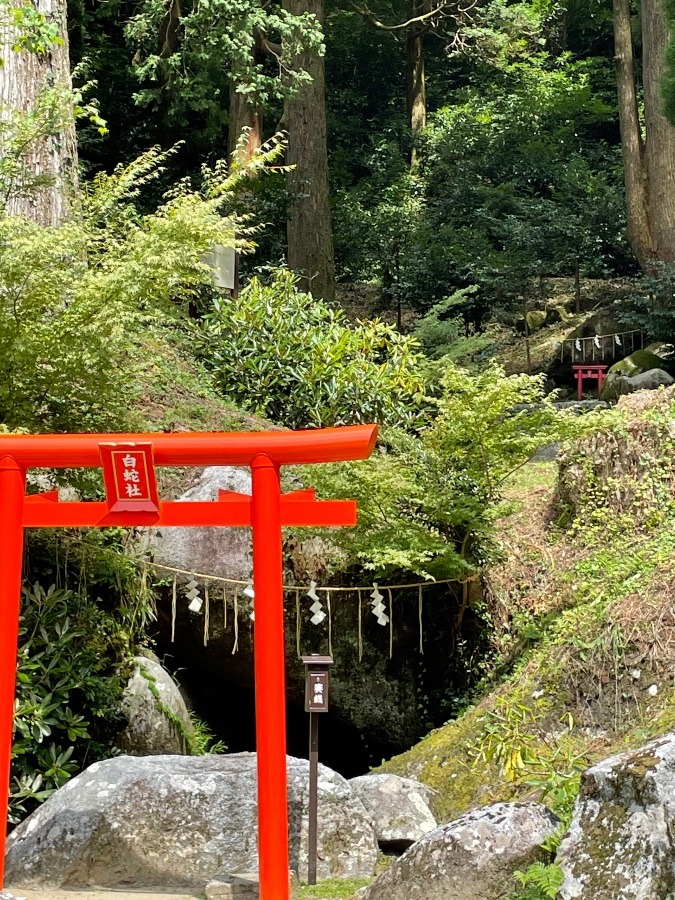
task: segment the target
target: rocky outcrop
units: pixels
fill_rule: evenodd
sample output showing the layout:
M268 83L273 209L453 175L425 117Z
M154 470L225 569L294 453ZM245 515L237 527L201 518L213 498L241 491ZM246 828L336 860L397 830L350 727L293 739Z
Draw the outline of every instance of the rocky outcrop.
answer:
M669 735L640 749L607 759L585 772L571 826L560 847L557 860L565 873L560 896L564 900L665 900L675 896L675 849L673 838L675 831L675 735Z
M436 689L439 682L460 693L466 690L466 668L456 654L447 653L447 646L457 640L453 627L461 601L461 586L425 589L424 626L430 635L442 634L444 638L427 642L423 659L419 653L419 617L416 592L394 594L393 658L389 659L389 634L369 612L365 596L344 593L333 595L331 614L321 625L311 625L310 599L305 595L312 577L321 583L322 572L316 572L317 561L335 563L335 550L327 541L303 540L287 533L284 548L288 582L299 581L298 605L292 591L285 594L285 619L288 703L297 709L304 709L304 669L297 659L296 636L298 629L301 653L325 652L331 643L335 660L332 679L330 720L337 720L345 743L363 754L348 775L408 747L431 727L446 720L445 693ZM195 700L195 709L229 746L236 746L237 735L209 715L215 704L232 685L238 692L253 691L253 646L250 602L238 592L238 638L235 649L233 586L211 582L209 639L204 638L205 608L199 613L189 612L183 584L179 579L176 623L173 629L170 590L158 605L158 645L184 672L183 682ZM251 535L246 528L162 528L148 531L148 548L157 563L189 571L245 581L251 577ZM251 493L250 471L233 467L206 467L195 484L179 500L216 500L219 489ZM462 639L470 644L482 640L482 629L472 602L462 620ZM344 751L331 756L331 746L324 747L328 762L337 767L344 762ZM223 606L223 591L228 599L227 626ZM198 579L203 594L205 580ZM359 625L359 601L363 608ZM369 748L366 756L363 737Z
M663 369L665 364L663 359L647 349L638 350L611 366L608 374L618 374L632 377L639 374L644 373L652 369Z
M438 826L428 804L432 789L416 781L390 774L370 774L351 779L349 783L352 789L361 800L372 818L377 839L381 849L402 852L424 835Z
M662 369L655 368L631 377L615 373L610 373L604 383L600 398L606 402L617 400L621 396L643 390L655 390L662 386L669 386L675 383L675 379Z
M251 541L250 529L242 528L188 528L171 527L154 530L148 537L148 549L152 552L155 562L192 572L199 572L244 580L249 579L252 568ZM196 483L180 497L180 501L216 501L220 490L251 494L251 476L249 470L230 466L207 467L202 470Z
M138 656L135 661L135 671L125 690L122 703L122 709L129 723L117 739L118 746L124 753L135 756L189 754L193 728L187 707L178 687L171 677L155 659Z
M359 893L361 900L504 900L512 894L516 885L512 873L546 857L540 845L555 832L558 822L555 816L542 805L534 803L513 804L501 803L469 813L429 833L417 842L370 886Z
M7 844L7 883L26 889L85 888L95 886L119 889L158 887L201 891L219 873L257 871L257 836L256 755L248 754L196 757L120 757L95 764L61 788L12 832ZM318 878L372 876L377 857L377 845L369 815L344 778L323 766L319 766ZM304 875L307 870L308 761L288 757L290 852L290 868Z

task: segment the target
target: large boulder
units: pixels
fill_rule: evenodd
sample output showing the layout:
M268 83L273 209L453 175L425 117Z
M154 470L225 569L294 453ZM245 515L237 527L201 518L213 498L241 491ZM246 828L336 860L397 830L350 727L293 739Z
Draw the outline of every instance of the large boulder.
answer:
M127 726L117 739L117 744L123 752L135 756L189 754L193 732L192 722L185 702L176 684L155 658L138 657L134 661L136 667L123 695L122 709L128 720Z
M432 789L416 781L391 774L370 774L351 779L349 783L352 789L361 800L372 818L378 842L382 850L392 850L402 852L425 834L435 829L438 825L428 805Z
M600 398L606 402L617 400L621 396L643 390L654 390L662 386L672 385L675 381L671 375L661 369L655 368L631 377L615 373L610 373L604 383Z
M526 315L520 317L516 322L516 326L519 331L523 333L527 330L527 334L531 334L541 329L547 322L547 312L544 310L529 310Z
M616 363L610 367L608 374L617 374L631 377L648 371L652 369L663 369L665 364L664 360L652 352L646 349L635 351L635 352Z
M357 895L364 900L504 900L512 894L517 886L512 873L546 857L540 845L555 833L559 821L548 809L537 803L499 803L470 813L429 833L414 844L370 886Z
M675 735L669 735L640 749L610 758L591 768L584 774L571 825L559 849L557 860L565 873L560 896L566 900L667 900L675 896L675 849L672 842L675 829Z
M218 874L257 871L257 785L255 753L197 757L121 757L94 764L63 787L17 827L8 840L6 878L10 885L26 889L88 888L94 886L116 889L151 888L202 890ZM377 858L377 845L370 817L343 777L320 765L319 784L318 877L371 877ZM288 757L290 852L290 868L304 876L307 870L308 761Z
M234 579L245 580L251 576L252 567L251 534L248 528L193 528L167 527L150 532L148 539L148 549L152 552L155 562L188 571L206 573ZM230 466L206 467L199 475L196 483L180 497L179 501L216 501L220 490L251 494L251 476L249 470Z

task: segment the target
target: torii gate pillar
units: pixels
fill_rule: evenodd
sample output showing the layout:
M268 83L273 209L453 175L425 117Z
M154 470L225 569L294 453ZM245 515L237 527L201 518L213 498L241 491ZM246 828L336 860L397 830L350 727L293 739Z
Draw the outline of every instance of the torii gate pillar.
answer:
M260 900L289 900L289 881L285 697L285 654L282 569L282 526L347 526L356 524L356 504L352 501L317 501L312 490L281 494L280 466L363 459L371 454L377 438L377 426L356 426L301 432L114 435L0 435L0 893L4 887L5 829L2 822L7 820L23 552L23 530L27 527L251 526L253 534L253 574L255 594L254 650L258 787L258 832ZM221 491L217 502L162 502L157 496L155 466L244 465L252 469L252 496ZM31 467L69 468L103 467L107 494L106 502L59 502L58 492L25 496L26 470Z

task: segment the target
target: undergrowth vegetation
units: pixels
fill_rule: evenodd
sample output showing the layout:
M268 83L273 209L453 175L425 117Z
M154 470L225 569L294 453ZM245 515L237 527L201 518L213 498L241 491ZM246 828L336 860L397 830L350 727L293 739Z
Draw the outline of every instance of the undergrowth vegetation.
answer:
M497 624L491 674L476 705L385 766L385 770L420 778L438 790L435 801L440 819L447 820L474 806L505 799L541 799L568 823L582 771L591 763L619 751L638 746L674 726L672 672L675 650L671 589L674 580L675 518L672 497L672 421L675 397L671 389L624 399L614 411L601 417L592 432L571 443L563 453L559 473L553 464L531 464L512 477L505 491L510 504L499 530L503 559L489 571L493 623ZM556 870L539 866L525 874L519 899L555 896Z
M86 765L109 756L116 736L126 723L119 710L123 688L131 672L130 661L139 643L143 642L151 610L148 592L134 562L117 553L100 553L96 541L80 543L71 536L58 539L40 533L31 542L31 567L50 587L28 582L23 591L10 803L12 822L17 822Z

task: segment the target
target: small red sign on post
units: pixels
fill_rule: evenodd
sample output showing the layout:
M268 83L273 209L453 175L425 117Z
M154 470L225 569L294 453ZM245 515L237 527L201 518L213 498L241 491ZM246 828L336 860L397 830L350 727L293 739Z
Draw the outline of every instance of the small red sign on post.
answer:
M116 444L101 444L100 448L108 508L112 512L130 511L159 512L159 504L153 458L152 443L118 443Z

